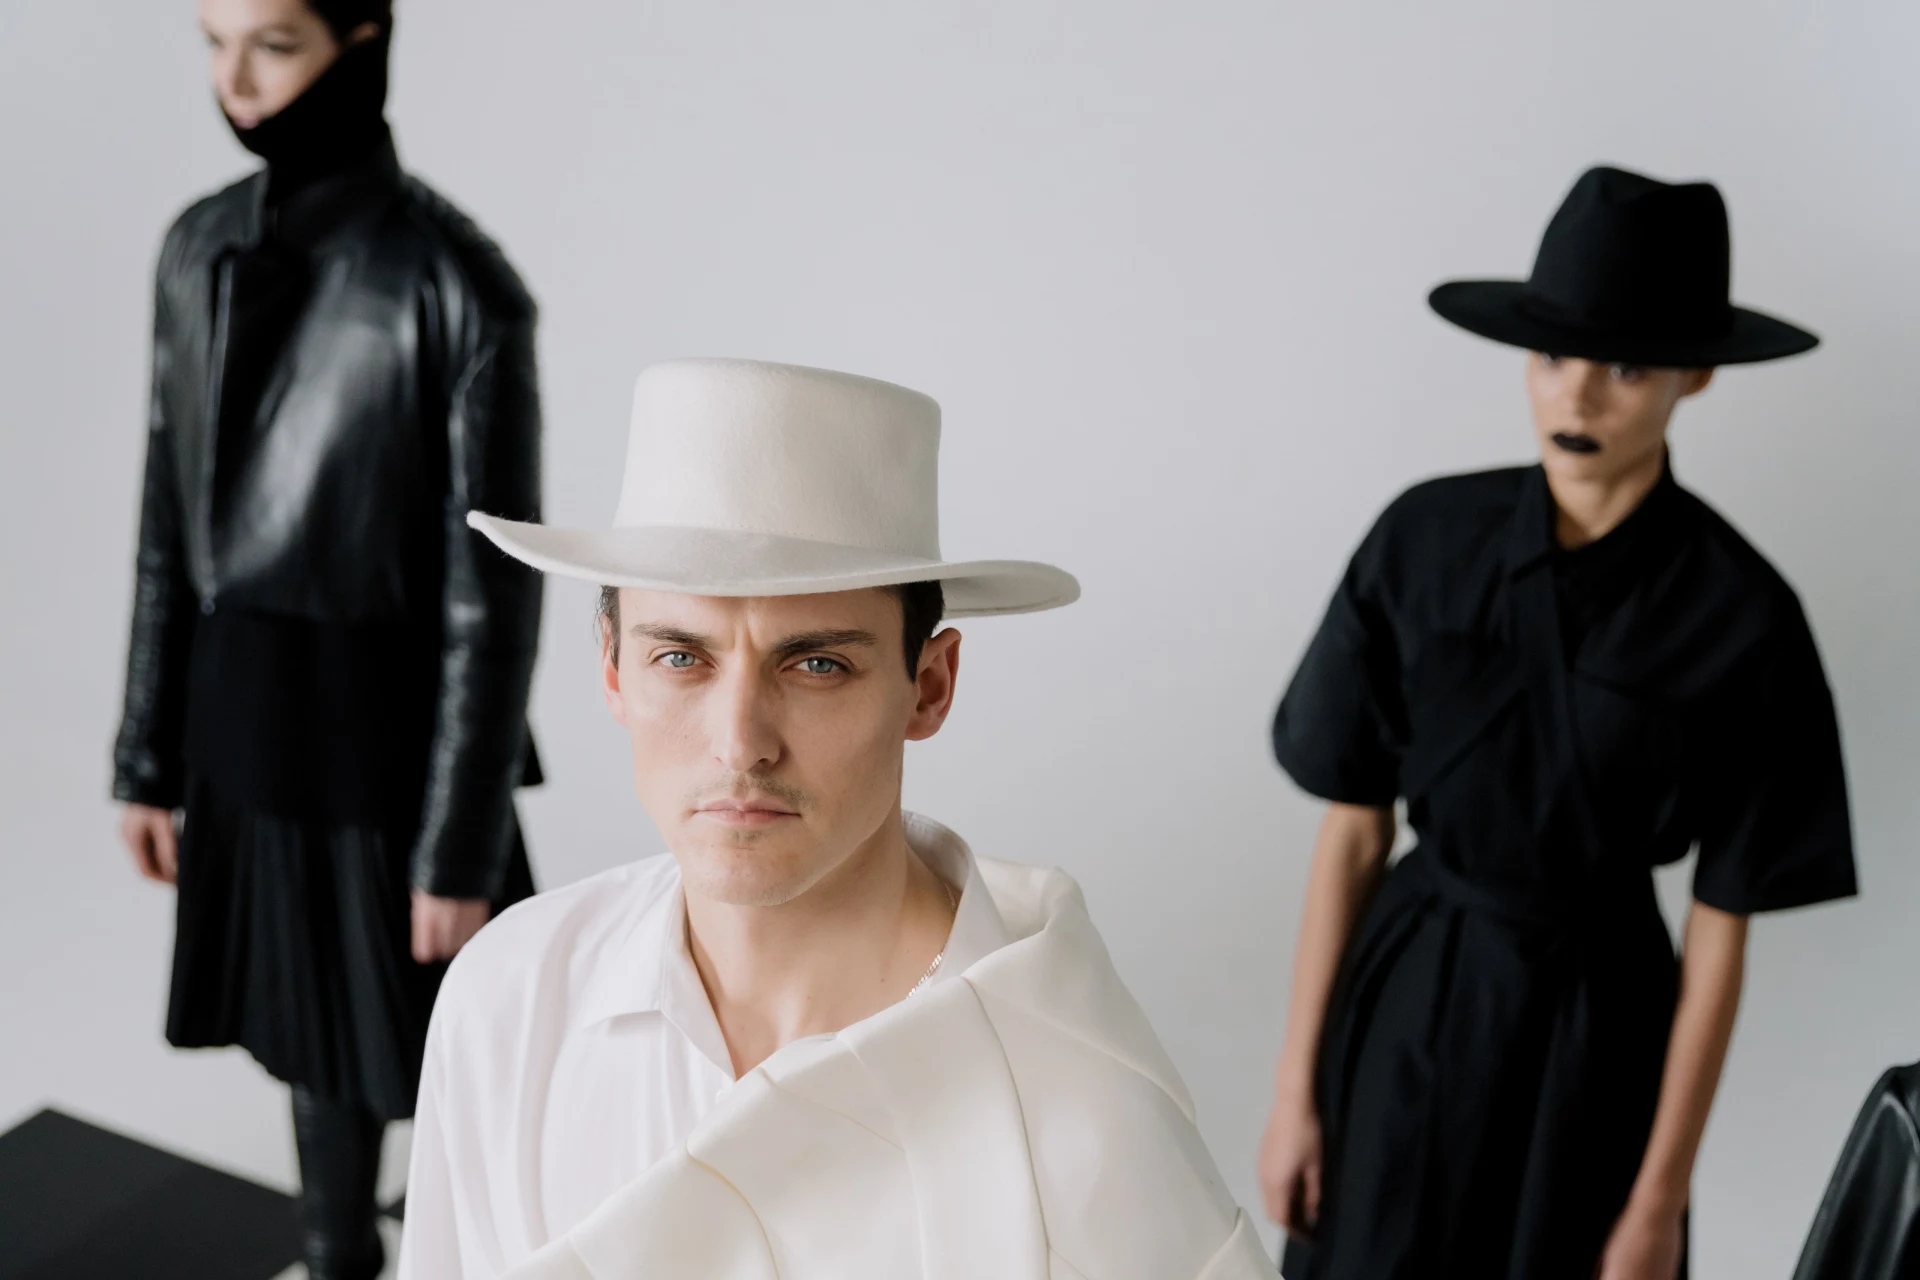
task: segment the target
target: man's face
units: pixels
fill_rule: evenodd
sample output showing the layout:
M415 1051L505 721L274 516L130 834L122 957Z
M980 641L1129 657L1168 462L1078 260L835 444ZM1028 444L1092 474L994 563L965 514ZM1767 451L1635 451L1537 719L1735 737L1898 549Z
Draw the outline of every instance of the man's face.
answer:
M1665 448L1667 426L1679 400L1706 387L1713 370L1687 370L1604 363L1540 353L1528 354L1526 382L1544 466L1554 477L1571 481L1606 483L1655 463Z
M774 906L793 900L828 878L897 815L905 741L928 738L940 728L950 707L958 663L959 632L947 630L926 643L915 680L908 680L902 651L900 602L880 589L784 597L720 598L623 589L619 593L619 644L603 646L603 680L609 708L631 739L637 793L680 863L688 892L735 905Z

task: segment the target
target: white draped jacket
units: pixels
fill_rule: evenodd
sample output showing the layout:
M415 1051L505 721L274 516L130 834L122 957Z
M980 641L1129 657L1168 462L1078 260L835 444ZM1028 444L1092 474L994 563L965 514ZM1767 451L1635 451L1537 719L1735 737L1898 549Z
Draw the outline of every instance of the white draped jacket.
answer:
M1247 1217L1232 1200L1195 1126L1192 1100L1142 1011L1120 981L1074 882L1064 874L981 858L977 865L1014 940L943 983L834 1035L791 1044L741 1079L680 1148L614 1195L584 1221L509 1272L509 1280L1269 1280L1276 1276Z

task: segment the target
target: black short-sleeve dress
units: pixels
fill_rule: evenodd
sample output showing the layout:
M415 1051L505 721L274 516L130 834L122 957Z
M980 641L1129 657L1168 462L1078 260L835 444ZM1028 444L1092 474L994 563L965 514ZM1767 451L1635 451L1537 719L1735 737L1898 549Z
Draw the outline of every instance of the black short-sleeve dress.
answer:
M1315 1080L1326 1149L1322 1211L1313 1245L1289 1243L1287 1280L1376 1280L1397 1276L1589 1276L1632 1186L1651 1128L1678 986L1678 965L1650 873L1699 847L1694 894L1707 905L1742 915L1851 896L1855 880L1838 725L1813 639L1792 589L1735 530L1666 474L1631 517L1595 544L1560 550L1544 472L1536 466L1441 479L1415 487L1389 506L1356 553L1276 715L1272 740L1279 763L1304 790L1330 801L1385 807L1404 797L1419 845L1393 866L1351 938L1329 1008Z

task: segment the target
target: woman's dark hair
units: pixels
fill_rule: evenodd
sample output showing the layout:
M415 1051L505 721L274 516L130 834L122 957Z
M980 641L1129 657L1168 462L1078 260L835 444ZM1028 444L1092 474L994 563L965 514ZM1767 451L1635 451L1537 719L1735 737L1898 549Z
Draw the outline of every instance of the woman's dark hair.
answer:
M383 34L391 31L393 0L304 0L308 8L328 26L336 41L344 44L352 32L365 23L375 23Z
M925 644L938 628L945 611L944 589L939 581L924 581L883 587L900 602L903 615L902 639L907 675L910 681L917 679L919 661ZM617 663L619 648L619 604L618 587L602 586L595 615L597 623L612 640L612 655Z

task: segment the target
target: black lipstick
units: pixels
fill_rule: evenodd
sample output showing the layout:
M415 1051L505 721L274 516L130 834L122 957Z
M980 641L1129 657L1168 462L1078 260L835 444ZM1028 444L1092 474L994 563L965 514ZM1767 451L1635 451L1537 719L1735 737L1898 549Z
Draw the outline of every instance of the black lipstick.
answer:
M1601 451L1601 443L1592 437L1582 434L1563 432L1555 432L1550 437L1555 446L1566 452L1578 454L1594 454Z

